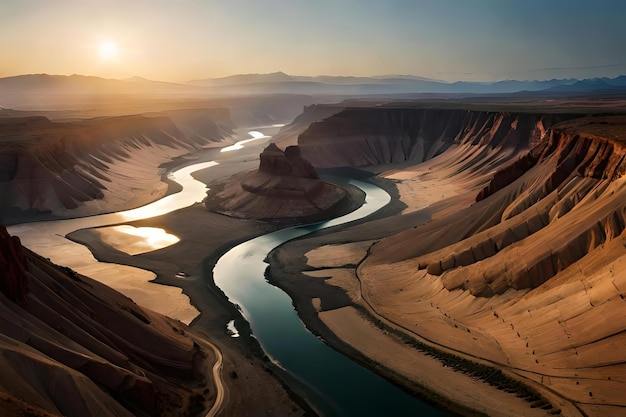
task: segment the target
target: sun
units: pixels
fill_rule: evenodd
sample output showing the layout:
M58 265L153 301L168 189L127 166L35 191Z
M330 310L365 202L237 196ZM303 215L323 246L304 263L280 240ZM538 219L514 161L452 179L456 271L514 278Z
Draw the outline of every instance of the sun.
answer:
M112 41L104 41L99 44L99 55L102 60L112 61L116 59L118 55L118 47L116 43Z

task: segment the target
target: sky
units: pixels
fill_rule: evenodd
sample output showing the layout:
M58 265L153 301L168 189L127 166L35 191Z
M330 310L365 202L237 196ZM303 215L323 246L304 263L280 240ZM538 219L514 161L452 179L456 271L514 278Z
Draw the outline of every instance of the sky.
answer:
M614 77L626 73L626 1L620 0L133 0L0 0L0 77L34 73L93 75L108 78L144 77L149 79L176 82L246 73L267 73L280 71L295 75L341 75L366 76L392 74L409 74L444 80L494 81L508 79L526 80L564 78Z

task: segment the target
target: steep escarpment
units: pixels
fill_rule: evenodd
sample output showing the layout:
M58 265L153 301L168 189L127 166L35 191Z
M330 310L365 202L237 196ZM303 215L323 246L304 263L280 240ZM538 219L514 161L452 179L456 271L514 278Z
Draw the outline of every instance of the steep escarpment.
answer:
M369 254L358 270L363 292L370 305L388 319L435 342L508 367L512 372L529 379L570 400L586 415L623 415L625 404L620 393L624 390L624 356L620 348L625 330L626 263L626 184L624 179L626 151L626 119L622 117L591 117L567 121L553 126L527 155L502 168L476 196L475 202L451 198L450 204L456 204L455 211L440 211L436 204L429 209L432 220L386 238L371 247ZM463 180L467 172L459 172L456 176L438 179L441 184Z
M0 174L1 214L7 221L25 212L47 212L57 216L90 214L133 207L152 201L165 193L167 185L159 180L163 170L158 166L176 157L228 139L234 128L224 111L214 110L171 111L171 116L130 116L92 119L77 122L59 123L40 117L8 118L0 120Z
M332 215L347 198L344 190L333 184L320 179L315 169L301 154L299 146L289 146L284 152L274 144L270 144L260 155L259 169L252 172L239 175L223 184L212 186L214 190L210 192L205 204L210 210L216 211L235 217L264 219L307 218Z
M551 122L525 139L506 136L495 146L490 145L493 129L478 129L482 134L457 143L424 162L391 166L381 175L396 182L400 200L408 206L401 215L353 226L332 235L312 237L285 245L277 255L282 260L307 256L307 267L291 267L285 274L286 289L304 286L320 318L338 336L362 352L371 352L370 333L354 331L354 317L347 313L345 294L331 298L329 286L342 288L354 304L376 318L376 323L435 347L475 361L484 361L538 390L551 402L553 412L571 416L626 416L623 394L626 357L621 347L626 329L626 179L626 118L618 116L549 115ZM419 362L419 350L386 360L394 342L389 341L389 350L377 352L379 361L403 376L418 378L421 373L396 364ZM525 415L502 411L499 403L483 409L490 415ZM330 133L319 140L324 144L334 141ZM363 129L346 124L344 131ZM472 131L471 124L459 131Z
M382 106L369 108L348 108L319 122L313 123L299 136L298 143L301 147L303 156L319 167L356 166L376 165L405 162L419 163L433 158L453 146L468 145L487 145L493 148L502 147L512 150L527 150L553 123L573 117L569 115L551 115L523 113L490 112L449 109L402 108Z
M140 307L121 294L99 283L65 268L57 266L22 247L18 238L9 236L4 227L0 227L0 353L0 414L5 415L38 415L123 416L142 415L169 416L196 415L207 407L215 393L210 381L210 368L214 360L213 353L183 324Z
M339 104L334 105L322 104L313 104L315 105L305 106L302 113L295 117L293 121L281 129L277 134L272 137L271 142L276 144L282 149L291 146L298 145L298 136L307 130L312 123L321 121L343 110L346 106Z
M480 225L462 240L420 257L420 267L426 268L430 274L442 275L442 281L447 289L468 288L472 294L484 296L504 292L508 288L520 289L537 287L584 256L595 248L620 235L626 226L625 207L622 201L620 179L626 171L626 147L620 137L598 136L588 132L591 126L616 127L624 124L624 118L588 118L556 125L527 155L495 174L494 180L477 195L478 203L466 211L463 217L482 218L488 212L490 220ZM461 219L455 227L461 227L465 221Z

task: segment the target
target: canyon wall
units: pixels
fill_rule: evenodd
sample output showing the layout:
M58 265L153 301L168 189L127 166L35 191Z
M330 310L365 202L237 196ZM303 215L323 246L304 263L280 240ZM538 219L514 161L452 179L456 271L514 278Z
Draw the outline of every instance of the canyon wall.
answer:
M319 122L333 115L338 113L344 109L345 105L339 104L335 105L323 104L314 104L309 106L305 106L302 113L293 119L293 121L281 129L277 134L272 137L271 142L277 144L280 148L284 149L289 146L298 145L298 138L303 132L307 130L312 123Z
M306 238L284 246L277 255L291 258L315 253L316 265L309 264L301 277L293 280L298 285L324 277L331 287L340 287L358 305L395 330L476 361L486 361L540 391L552 404L552 412L572 416L626 416L623 340L626 329L626 187L626 116L542 115L464 111L371 108L344 111L314 125L300 137L315 165L406 163L384 166L381 176L395 182L400 200L408 206L400 215L366 222L327 236ZM324 299L326 290L310 291L312 299L321 297L321 316L338 317L346 298ZM333 327L340 339L344 333L358 350L368 351L367 336ZM297 267L287 266L286 276L295 276Z
M298 143L301 147L303 156L319 167L358 166L377 165L406 162L419 163L433 158L455 145L487 145L493 148L500 147L516 150L527 150L554 123L572 117L571 115L555 115L477 111L450 109L438 109L380 106L381 107L348 108L321 121L312 123L298 138Z
M519 289L536 288L609 240L620 236L626 225L625 208L621 192L621 178L626 170L626 147L619 137L613 137L608 131L612 127L623 125L624 119L595 117L578 119L556 125L527 154L495 173L491 182L476 195L477 203L462 212L433 222L426 227L442 235L450 227L466 232L458 242L446 242L442 248L434 251L432 247L421 250L415 246L410 257L418 257L420 268L426 268L429 274L441 275L443 284L449 289L463 288L478 296L486 296L503 293L509 288ZM590 126L606 128L602 137L590 132ZM483 219L482 223L474 224L469 230L467 218Z
M167 191L167 185L159 178L165 171L160 165L182 155L212 146L219 146L224 141L229 142L234 127L225 109L174 111L160 114L96 118L74 122L53 122L43 117L0 118L0 215L7 221L24 213L47 212L57 216L84 215L135 207L157 199Z
M12 237L0 225L0 386L0 415L58 416L62 415L85 416L129 416L138 415L167 416L194 415L206 408L215 395L208 373L214 359L212 351L207 351L189 329L183 324L140 307L121 294L70 269L58 266L22 247L17 237Z

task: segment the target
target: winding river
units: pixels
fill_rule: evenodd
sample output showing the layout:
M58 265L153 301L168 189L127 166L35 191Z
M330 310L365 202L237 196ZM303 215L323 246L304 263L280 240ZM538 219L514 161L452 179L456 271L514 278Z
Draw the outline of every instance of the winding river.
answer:
M219 259L213 271L215 283L222 289L232 303L238 305L263 349L272 360L295 377L300 390L313 400L320 414L327 416L441 416L446 414L409 395L392 384L332 349L306 329L293 307L291 298L278 288L269 284L263 275L267 266L264 260L270 251L285 242L321 229L336 226L360 219L375 212L390 202L391 198L385 191L369 183L350 179L350 184L358 187L366 193L366 203L355 211L329 221L284 229L252 239L233 248Z
M239 306L244 316L250 323L252 331L269 357L293 377L296 391L304 393L320 413L327 416L442 416L446 414L407 394L392 384L332 349L308 331L297 315L288 294L266 282L264 275L267 264L263 262L269 252L282 243L318 230L343 224L366 217L383 207L390 201L390 197L384 190L365 182L350 179L350 183L362 189L366 194L366 203L354 212L329 221L284 229L252 239L233 248L220 258L213 271L216 284L222 289L231 302ZM169 177L184 184L183 192L169 196L141 208L117 213L74 219L21 224L9 228L10 233L19 236L27 247L56 262L86 273L79 267L86 260L98 264L86 248L63 237L77 229L121 223L160 215L188 206L202 199L207 191L205 185L191 177L192 173L218 164L214 160L181 168ZM255 145L269 137L255 131L249 133L252 138L241 141L230 149L241 149L246 142L255 141Z

